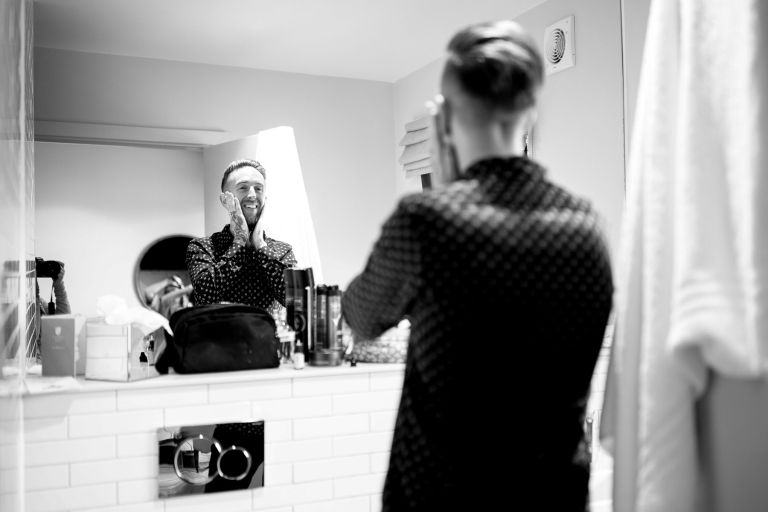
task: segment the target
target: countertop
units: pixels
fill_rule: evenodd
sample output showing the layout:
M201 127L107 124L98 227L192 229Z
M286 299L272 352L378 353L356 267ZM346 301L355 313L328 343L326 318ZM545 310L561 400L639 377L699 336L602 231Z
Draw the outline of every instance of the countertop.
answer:
M92 380L81 377L45 377L28 373L23 384L23 395L34 395L54 393L87 392L94 392L107 390L161 388L216 383L250 382L288 379L324 377L360 374L403 371L405 365L401 363L359 363L355 367L347 363L339 366L306 366L298 371L289 364L272 369L267 369L195 374L178 374L172 373L129 382ZM7 395L2 388L2 382L0 382L0 396Z

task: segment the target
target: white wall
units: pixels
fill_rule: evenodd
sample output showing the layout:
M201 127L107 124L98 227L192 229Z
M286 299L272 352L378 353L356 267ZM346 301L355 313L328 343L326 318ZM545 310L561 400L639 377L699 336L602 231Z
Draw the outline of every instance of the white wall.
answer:
M572 68L546 77L533 143L535 158L550 170L551 178L574 192L590 199L606 221L608 238L614 254L618 244L624 198L624 136L621 32L619 0L594 0L575 2L564 0L552 0L522 15L518 20L541 42L545 27L568 15L575 15L575 35L576 65Z
M294 129L326 281L345 286L362 267L381 223L392 206L395 194L393 179L392 86L386 83L137 58L91 54L36 48L35 73L36 120L100 123L153 127L224 130L235 140L275 126L290 126Z
M134 290L133 271L141 251L155 239L172 234L202 236L204 223L203 208L203 171L202 156L199 151L140 148L120 146L48 143L38 141L35 145L36 161L36 255L43 258L61 260L66 264L65 283L73 313L96 315L96 298L105 294L115 294L128 300L130 305L139 305ZM39 279L42 297L48 299L51 279Z

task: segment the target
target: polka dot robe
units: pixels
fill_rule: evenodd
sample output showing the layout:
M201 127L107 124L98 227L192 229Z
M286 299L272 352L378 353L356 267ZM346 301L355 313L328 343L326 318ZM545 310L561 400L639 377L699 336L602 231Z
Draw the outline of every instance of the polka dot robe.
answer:
M222 302L242 303L268 309L273 306L275 300L285 305L285 287L282 270L296 266L296 259L289 244L266 237L267 246L257 250L253 247L237 247L232 245L233 238L228 224L223 230L207 237L193 239L187 247L186 261L193 287L195 305L201 305Z
M591 204L546 180L544 169L529 159L517 157L488 159L471 166L463 178L442 189L404 197L384 225L363 272L350 283L343 297L343 314L354 331L365 338L374 338L406 316L412 321L404 379L383 495L383 510L489 510L499 508L526 511L584 511L587 506L589 470L583 424L590 383L612 305L613 284L608 252Z

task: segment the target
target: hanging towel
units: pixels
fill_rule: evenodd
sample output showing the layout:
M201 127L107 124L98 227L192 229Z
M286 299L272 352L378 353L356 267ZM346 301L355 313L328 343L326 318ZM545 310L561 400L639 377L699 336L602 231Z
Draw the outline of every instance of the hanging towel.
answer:
M693 512L703 509L694 403L705 389L708 369L739 377L762 376L766 364L768 307L768 209L765 154L766 142L766 59L758 57L766 41L760 33L761 0L654 0L651 4L627 174L627 197L618 267L616 300L617 322L601 427L601 439L614 456L614 511L619 512Z

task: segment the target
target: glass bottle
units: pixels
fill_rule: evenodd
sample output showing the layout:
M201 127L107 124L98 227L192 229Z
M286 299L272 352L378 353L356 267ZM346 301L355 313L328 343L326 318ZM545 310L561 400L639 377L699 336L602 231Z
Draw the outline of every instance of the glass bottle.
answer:
M294 367L296 370L303 369L305 366L304 352L303 345L300 339L297 339L295 346L295 349L292 356Z

